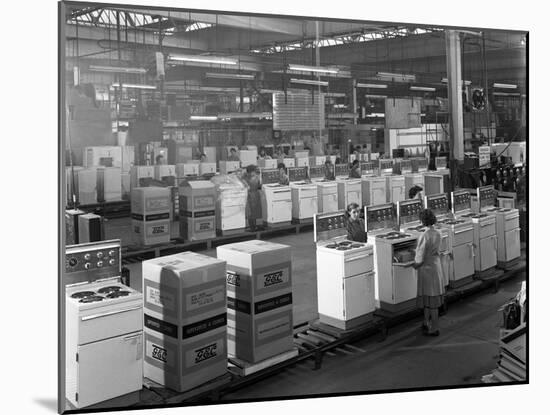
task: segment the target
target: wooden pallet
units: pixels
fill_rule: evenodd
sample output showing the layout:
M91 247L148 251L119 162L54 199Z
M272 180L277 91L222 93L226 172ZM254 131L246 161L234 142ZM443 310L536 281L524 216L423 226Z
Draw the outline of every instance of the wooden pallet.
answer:
M494 267L481 271L476 271L474 275L474 279L487 280L493 279L494 278L498 278L498 276L502 275L503 271Z
M175 391L165 387L147 378L144 378L144 387L154 392L161 397L164 403L168 404L179 403L209 396L210 396L216 399L220 388L230 383L232 379L231 373L226 373L187 391L181 392Z
M293 349L256 363L251 363L233 356L228 356L229 366L228 364L229 371L241 377L247 376L291 359L298 356L299 352L297 348L293 348Z
M245 228L238 228L240 229L235 229L223 230L217 229L216 231L218 236L237 236L237 235L245 237L247 236L245 232Z
M301 219L297 218L293 218L292 221L293 224L303 224L301 225L309 224L313 224L313 218L303 218Z
M459 298L472 293L478 291L485 285L483 281L477 280L472 280L472 281L468 283L452 289L448 291L451 291L455 293Z

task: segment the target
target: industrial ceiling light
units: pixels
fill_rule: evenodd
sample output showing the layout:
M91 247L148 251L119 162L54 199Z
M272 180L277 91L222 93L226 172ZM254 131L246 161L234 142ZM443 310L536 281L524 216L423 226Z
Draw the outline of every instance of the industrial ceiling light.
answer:
M467 86L471 85L471 81L467 80L462 80L463 84ZM442 77L441 82L446 84L447 82L448 84L448 80L447 78L443 78Z
M135 84L131 84L123 83L121 88L128 88L141 89L152 90L157 89L157 87L153 85ZM113 83L112 86L116 88L120 88L121 87L120 83Z
M434 92L436 91L436 88L434 87L413 86L410 86L410 90L417 91Z
M231 113L222 113L218 114L218 119L264 119L262 118L268 119L272 119L272 112L233 112Z
M256 77L255 76L251 74L245 74L225 73L216 73L208 72L205 74L206 78L225 79L229 79L248 80L252 80Z
M518 96L518 98L521 94L518 92L513 93L501 92L493 92L493 96Z
M192 121L217 121L219 117L215 116L197 115L192 115L189 119Z
M366 117L385 117L385 114L383 113L370 113L372 114L367 114Z
M325 97L346 97L346 93L334 92L327 92L326 94L325 92Z
M494 88L512 89L516 89L517 87L517 85L513 84L495 83L493 85Z
M173 55L169 55L169 60L188 62L192 62L213 64L217 64L236 65L237 61L233 59L229 59L225 58L212 56L190 55Z
M362 83L358 83L357 82L356 87L361 88L368 88L383 89L387 89L388 87L388 86L384 84L380 84Z
M405 82L409 81L414 82L416 79L416 75L385 72L377 72L376 76L377 78L382 80L397 81L401 81Z
M94 65L90 65L89 68L90 71L101 72L117 73L140 74L144 74L148 71L145 68L129 67L110 66Z
M328 81L322 81L303 79L291 78L290 81L292 83L309 85L328 86Z
M363 95L367 98L376 98L374 99L378 98L380 99L383 98L387 98L387 95L380 95L368 94Z
M312 66L289 64L288 67L289 70L304 71L308 72L325 73L332 74L336 74L340 71L336 68L332 68L313 66Z

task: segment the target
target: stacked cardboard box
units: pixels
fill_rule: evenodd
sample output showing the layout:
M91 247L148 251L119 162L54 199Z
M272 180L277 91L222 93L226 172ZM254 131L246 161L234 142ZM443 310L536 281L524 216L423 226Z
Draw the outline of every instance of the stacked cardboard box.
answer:
M83 165L88 168L100 166L111 167L122 167L122 148L118 146L95 146L93 147L85 147L83 151Z
M97 197L99 202L103 202L120 201L122 198L121 171L121 167L104 167L102 168L97 168Z
M131 179L131 189L139 187L145 187L149 186L155 174L154 166L140 166L136 165L131 167L130 173Z
M131 205L132 227L134 242L140 245L150 245L162 243L166 243L170 241L170 221L171 193L169 188L153 187L138 187L131 190Z
M185 181L181 183L178 190L179 194L179 210L180 236L186 240L192 240L190 241L209 239L215 237L215 210L216 194L214 184L209 181L201 180Z
M500 342L500 358L498 366L492 373L499 381L507 382L518 381L526 381L526 324L524 323L515 329L510 331L505 331L501 337Z
M65 245L69 245L78 244L79 239L78 230L78 220L79 216L85 214L85 212L81 210L77 209L69 209L65 211L65 218L66 236Z
M162 385L180 392L188 390L225 374L227 370L226 297L225 275L226 265L225 261L191 252L184 252L177 254L144 261L142 266L144 305L144 376Z
M228 354L242 360L255 363L288 351L293 348L292 280L291 275L291 248L285 245L257 240L225 245L217 247L217 258L227 261Z
M97 193L97 168L86 168L78 171L78 201L80 205L86 205L95 204L98 202Z

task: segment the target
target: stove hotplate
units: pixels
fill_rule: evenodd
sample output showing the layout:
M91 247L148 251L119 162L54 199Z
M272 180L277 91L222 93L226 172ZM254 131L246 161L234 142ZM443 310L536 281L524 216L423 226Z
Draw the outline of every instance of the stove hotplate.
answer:
M82 292L77 292L71 295L71 298L80 299L92 296L96 294L94 291L80 291Z
M444 220L439 223L444 224L453 225L465 223L465 221L463 220L446 219Z
M410 234L394 231L395 232L390 232L386 234L383 234L376 236L383 239L392 240L405 238L411 236Z
M82 298L78 301L81 303L89 303L103 301L104 299L104 297L97 295L93 295Z
M468 213L470 214L461 215L461 217L467 217L476 219L486 217L489 215L482 213Z
M123 288L119 286L106 286L108 287L103 287L98 290L98 293L105 294L109 294L113 292L121 291Z
M364 244L345 240L345 241L338 242L332 243L325 245L326 248L338 250L342 251L349 250L351 249L364 247Z
M494 207L495 208L490 208L485 211L490 212L508 212L512 210L510 208L506 208Z
M426 230L426 227L422 225L417 225L419 226L407 228L407 231L413 231L422 232Z
M115 291L110 293L105 296L108 298L116 298L126 296L127 296L131 293L128 291L124 291L120 290L122 291Z

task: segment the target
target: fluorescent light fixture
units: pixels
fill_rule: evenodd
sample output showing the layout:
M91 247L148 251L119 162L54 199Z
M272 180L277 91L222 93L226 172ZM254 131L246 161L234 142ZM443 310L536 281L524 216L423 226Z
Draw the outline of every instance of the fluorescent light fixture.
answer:
M435 92L437 88L433 87L413 86L410 86L410 90L418 91Z
M410 81L415 81L416 79L416 75L385 72L377 72L378 73L376 75L378 79L381 79L395 81L401 81L405 82Z
M468 86L471 85L471 81L467 80L462 80L463 84ZM447 82L448 84L448 80L447 78L443 78L442 77L441 82L446 84Z
M346 97L346 93L332 92L328 92L324 94L326 98L327 97Z
M303 79L291 78L290 81L292 83L309 85L328 86L328 81L322 81Z
M218 116L219 119L261 119L263 118L268 119L272 119L272 112L233 112L231 113L219 113Z
M197 115L193 115L188 118L192 121L214 121L218 120L218 117L216 116Z
M374 99L379 98L377 99L387 98L387 96L385 95L380 95L368 94L363 95L367 98L376 98Z
M313 66L312 66L289 64L288 67L289 70L312 72L322 73L335 74L339 72L340 71L336 68L332 68Z
M516 89L517 87L517 85L513 84L495 83L493 85L494 88L512 89Z
M110 66L94 65L90 65L89 68L90 71L102 72L119 73L140 74L144 74L148 71L144 68L128 67Z
M518 92L514 93L500 92L492 92L493 96L520 96L520 93Z
M347 108L348 106L344 104L334 104L333 107L336 108Z
M123 83L122 86L122 88L127 88L142 89L153 90L158 88L154 85L133 84L131 84ZM116 88L121 88L120 83L113 83L112 86Z
M180 61L187 62L192 62L213 64L217 64L236 65L237 61L233 59L229 59L225 58L212 56L192 55L172 55L172 54L168 56L170 60Z
M357 82L356 87L361 88L371 88L380 89L384 89L388 88L388 86L384 84L378 84L362 83L358 83Z
M208 72L205 74L206 78L227 79L249 80L252 80L256 77L252 74L248 74L228 73L217 73Z
M358 115L354 113L334 113L330 114L327 114L327 118L330 119L353 119L358 117Z
M367 114L366 117L385 117L385 114L383 113L370 113L372 114Z

